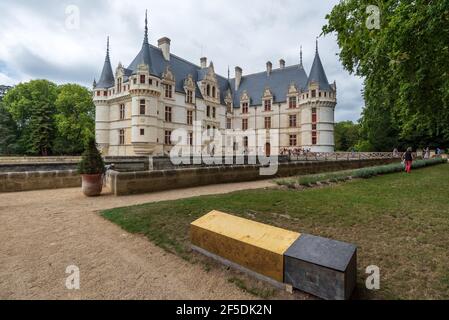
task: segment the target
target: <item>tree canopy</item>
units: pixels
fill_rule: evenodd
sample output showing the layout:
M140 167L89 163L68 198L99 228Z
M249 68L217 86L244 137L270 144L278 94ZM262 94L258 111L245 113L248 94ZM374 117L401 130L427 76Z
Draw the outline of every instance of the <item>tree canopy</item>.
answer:
M355 124L351 121L344 121L336 124L334 133L335 137L335 150L338 151L353 151L351 150L357 151L357 145L359 141L359 132L360 128L359 124Z
M7 92L2 101L3 107L0 107L0 122L5 124L1 133L5 132L0 140L0 153L9 154L44 155L65 154L80 154L84 149L84 145L94 134L94 107L89 90L76 84L70 84L59 86L47 80L34 80L29 82L20 84Z
M404 148L409 145L415 147L432 146L447 147L449 137L449 0L420 0L412 1L390 0L375 1L367 0L345 0L336 5L326 17L328 22L323 28L323 34L336 33L340 50L339 57L345 69L364 78L364 92L365 105L361 121L361 143L365 149L376 150L390 150L396 147ZM373 18L372 12L367 11L368 6L375 4L379 9L380 29L372 28L365 22Z

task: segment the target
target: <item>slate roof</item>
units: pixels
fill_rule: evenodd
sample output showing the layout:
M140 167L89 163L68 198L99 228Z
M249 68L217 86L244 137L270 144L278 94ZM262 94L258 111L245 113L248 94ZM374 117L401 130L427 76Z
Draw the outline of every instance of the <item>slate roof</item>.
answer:
M310 73L308 81L308 85L314 82L319 84L319 89L321 90L330 91L331 89L320 58L318 50L318 47L317 47L315 56L313 64Z
M240 98L245 89L250 98L250 105L253 106L262 104L262 98L266 87L268 87L273 95L273 102L276 103L285 102L290 84L294 83L298 90L306 90L308 78L306 73L301 64L298 65L290 66L283 69L274 69L269 76L268 76L266 71L245 76L242 76L241 82L238 90L235 92L235 79L231 79L230 82L234 100L234 107L240 107Z
M109 51L109 38L108 36L107 45L107 51L105 60L100 79L96 85L97 88L108 88L113 87L115 82L113 73L110 60Z
M300 64L279 69L274 69L269 76L266 71L258 73L242 76L241 82L238 91L235 90L235 79L228 79L217 74L216 75L219 86L221 103L224 104L224 98L229 88L232 93L234 101L234 107L238 108L240 105L240 98L245 89L250 98L250 106L262 105L262 99L265 88L269 88L273 95L274 103L286 102L289 87L293 82L297 89L303 91L307 90L308 84L313 81L318 82L321 90L333 90L328 82L318 51L318 46L312 68L308 78L302 63L302 50ZM170 54L170 60L166 61L163 56L161 49L148 43L148 34L147 17L145 23L145 32L143 44L141 49L130 65L125 70L125 83L131 75L136 72L138 65L143 63L148 65L150 69L150 73L160 78L168 66L175 77L175 89L177 92L184 93L184 81L190 74L195 84L204 79L210 67L206 68L202 68L173 54ZM96 87L104 88L114 86L114 78L109 57L109 41L108 44L108 51L100 80ZM196 86L196 97L203 98L198 86Z

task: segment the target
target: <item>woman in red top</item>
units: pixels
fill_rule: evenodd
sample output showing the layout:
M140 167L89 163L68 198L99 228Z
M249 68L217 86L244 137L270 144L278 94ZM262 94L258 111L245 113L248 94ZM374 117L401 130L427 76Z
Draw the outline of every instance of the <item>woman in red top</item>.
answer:
M412 172L411 171L413 160L412 148L410 146L405 153L404 153L402 158L405 162L405 171L408 173Z

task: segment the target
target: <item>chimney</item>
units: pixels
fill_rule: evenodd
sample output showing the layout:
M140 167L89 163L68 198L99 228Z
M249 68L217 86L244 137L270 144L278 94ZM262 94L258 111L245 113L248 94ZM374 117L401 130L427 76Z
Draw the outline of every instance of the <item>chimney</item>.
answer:
M235 66L235 90L238 90L241 82L242 74L242 68L241 68L237 66L236 68Z
M269 60L266 64L267 70L267 75L269 76L271 74L272 70L272 64Z
M170 59L170 46L171 40L169 39L170 38L164 37L158 40L158 46L162 51L163 56L166 61L169 61Z
M280 69L284 69L285 67L285 60L284 59L280 59L279 64L280 65Z
M201 67L202 69L207 68L207 57L203 57L200 59L201 65Z

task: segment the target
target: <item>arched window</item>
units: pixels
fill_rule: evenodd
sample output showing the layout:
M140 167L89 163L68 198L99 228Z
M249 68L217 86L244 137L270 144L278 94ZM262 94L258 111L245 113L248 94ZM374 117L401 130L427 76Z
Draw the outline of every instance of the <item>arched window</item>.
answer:
M215 98L216 96L216 89L214 85L212 88L212 97Z
M210 85L209 84L207 85L206 94L208 96L210 96Z

